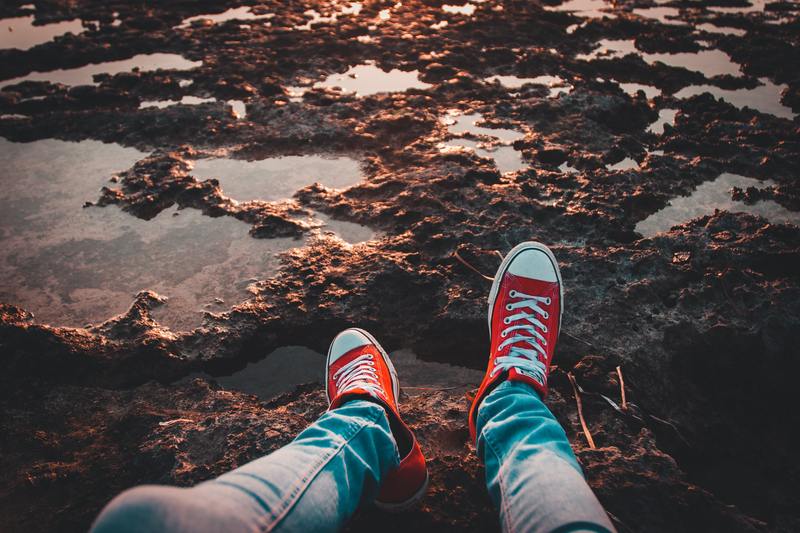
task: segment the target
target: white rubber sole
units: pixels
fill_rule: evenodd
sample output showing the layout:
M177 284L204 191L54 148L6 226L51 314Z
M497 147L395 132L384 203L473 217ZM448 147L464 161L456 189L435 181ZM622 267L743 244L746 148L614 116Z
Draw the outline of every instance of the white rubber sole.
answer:
M374 345L378 348L378 350L389 369L392 380L392 384L395 401L399 408L399 379L395 368L391 360L386 352L374 337L368 332L360 328L349 328L343 331L353 330L362 334ZM334 342L332 342L327 353L326 362L326 374L325 385L326 399L328 400L328 404L330 407L330 397L328 393L328 379L327 374L330 363L331 353Z
M551 262L555 269L558 285L559 283L560 298L559 333L560 335L564 306L564 286L557 260L551 250L545 245L541 243L533 241L529 241L518 244L504 258L495 275L489 295L488 302L488 326L491 335L492 319L493 311L500 283L514 258L522 252L528 250L537 250L545 253Z
M426 470L426 477L424 482L420 489L410 498L404 502L396 503L386 503L375 500L374 504L377 508L390 513L398 513L406 511L416 506L424 496L427 491L430 479L428 472Z

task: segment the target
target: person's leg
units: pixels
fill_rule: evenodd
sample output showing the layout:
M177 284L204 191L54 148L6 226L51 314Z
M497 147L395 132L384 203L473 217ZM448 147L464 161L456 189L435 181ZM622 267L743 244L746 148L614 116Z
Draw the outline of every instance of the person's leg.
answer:
M556 258L547 246L536 242L524 242L512 249L502 262L493 280L488 302L488 323L490 334L490 352L486 373L469 410L470 434L485 465L487 485L491 498L500 511L501 525L505 531L565 532L582 531L601 532L614 531L609 519L587 484L562 428L541 400L548 393L548 375L560 331L564 307L564 286Z
M326 393L330 409L286 447L213 480L191 488L145 486L132 489L115 498L102 512L93 525L93 532L168 531L172 532L247 531L338 531L363 501L374 501L377 506L390 511L399 511L414 505L424 495L428 481L425 459L413 432L402 420L397 403L399 384L395 369L385 351L368 332L350 328L338 334L329 348L326 365Z
M374 499L387 473L399 465L398 449L384 408L374 402L355 399L327 412L285 447L217 478L191 488L141 486L122 493L107 506L94 523L93 532L170 531L174 532L241 531L338 531L362 502Z
M501 524L504 531L569 532L606 532L614 530L605 512L586 482L563 429L530 385L515 381L504 381L488 394L479 408L477 416L477 451L485 465L487 487L491 498L500 511Z

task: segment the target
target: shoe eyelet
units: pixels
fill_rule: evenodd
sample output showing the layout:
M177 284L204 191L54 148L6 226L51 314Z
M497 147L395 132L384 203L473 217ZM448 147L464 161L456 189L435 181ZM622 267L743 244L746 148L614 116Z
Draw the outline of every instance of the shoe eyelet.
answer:
M513 309L512 310L512 306L511 304L507 304L506 306L506 310L508 311L512 311Z
M513 290L512 289L509 293L509 297L511 297L513 298L517 296L517 291Z
M545 333L549 332L548 331L547 327L545 326L543 326L542 331Z
M546 305L550 305L551 303L551 298L549 297L547 297L545 301Z
M547 341L545 340L543 340L542 343L543 346L547 346Z
M507 335L507 330L506 332L505 330L501 332L501 337L505 338Z
M505 317L503 321L505 325L510 323L510 320L507 316L506 319Z
M544 316L545 319L548 319L549 317L549 313L547 312L545 312L543 316Z

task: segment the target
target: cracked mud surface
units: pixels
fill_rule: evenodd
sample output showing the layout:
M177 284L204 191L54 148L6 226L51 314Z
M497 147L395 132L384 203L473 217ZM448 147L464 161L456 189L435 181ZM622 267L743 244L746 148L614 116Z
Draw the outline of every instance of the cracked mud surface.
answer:
M189 70L123 72L80 87L29 81L0 89L0 135L12 142L100 140L148 154L87 198L88 210L122 209L125 216L148 222L176 207L242 224L254 239L296 238L273 271L255 276L241 302L227 301L205 314L201 327L179 331L158 321L165 296L143 289L127 312L77 329L40 321L10 296L0 307L0 529L11 531L79 531L116 492L138 483L194 484L274 450L316 418L325 407L321 387L308 384L277 398L256 398L193 375L229 375L283 346L302 344L322 354L336 331L354 324L368 329L390 350L409 348L423 360L481 370L486 358L485 304L489 284L455 258L454 252L484 274L492 275L502 254L524 239L546 242L560 261L566 289L564 329L555 357L549 405L564 425L592 486L621 531L796 531L800 526L800 468L796 456L797 399L794 390L800 361L800 229L743 213L712 212L647 239L636 232L636 223L726 172L774 182L767 188L734 189L731 198L742 205L771 199L795 214L800 208L799 120L740 108L706 94L679 99L679 90L697 84L732 91L756 88L762 78L782 88L777 100L790 116L800 112L798 4L778 1L745 15L726 9L747 3L718 0L698 4L671 2L684 24L661 23L632 11L653 6L640 1L606 6L614 18L581 19L551 4L485 1L470 15L443 12L440 2L365 2L358 14L341 14L342 4L306 2L247 4L259 19L178 26L187 18L232 7L220 3L139 5L92 1L36 3L37 21L92 20L95 27L24 50L0 50L0 77L7 80L28 74L156 53L177 54L201 65ZM433 483L420 508L385 527L483 531L498 529L465 428L469 390L461 375L451 385L415 390L402 405L430 460ZM243 161L290 155L346 156L360 161L364 180L344 190L310 185L279 201L237 201L217 181L192 175L194 160L222 155ZM512 147L526 161L524 170L503 174L480 152L441 149L453 137L444 117L480 113L486 127L520 131ZM657 54L719 50L741 67L737 75L712 76L632 55L580 60L603 40L634 40L640 53ZM417 71L428 88L360 97L313 84L369 61L385 70ZM378 233L357 245L320 230L311 213L367 226ZM573 88L553 98L545 85L530 84L512 89L485 79L495 76L558 76ZM597 449L589 449L581 432L567 371L574 373ZM630 409L618 413L601 396L621 400L616 366L622 367ZM199 104L139 108L143 101L177 101L186 96L216 100ZM367 508L350 525L353 531L372 528L382 516ZM678 110L661 135L647 130L662 109ZM625 92L620 82L657 87L656 96ZM28 13L13 1L0 7L3 18ZM224 102L245 101L244 118ZM323 19L304 30L311 8ZM694 31L709 24L738 32ZM608 169L627 158L635 162L625 170ZM468 132L464 139L478 143L488 139ZM17 171L3 171L4 187Z

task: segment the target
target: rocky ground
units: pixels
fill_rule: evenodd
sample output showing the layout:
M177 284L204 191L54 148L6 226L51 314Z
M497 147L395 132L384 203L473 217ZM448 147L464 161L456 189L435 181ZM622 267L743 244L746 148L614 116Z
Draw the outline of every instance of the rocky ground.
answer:
M151 152L97 195L96 205L116 205L145 220L174 205L247 222L254 238L302 235L312 229L303 220L309 209L381 230L381 238L354 246L324 234L284 254L279 274L254 284L252 298L215 315L194 331L169 331L149 315L163 300L153 292L140 292L127 313L81 330L41 324L13 302L0 305L0 525L3 531L84 531L98 510L118 491L142 482L192 485L283 446L325 408L322 390L313 384L269 401L219 387L193 373L228 374L288 343L324 351L336 331L353 324L370 329L388 348L411 347L422 359L481 369L486 359L485 301L489 284L456 257L490 276L511 246L525 239L546 242L558 256L566 285L564 329L557 349L548 404L563 423L591 484L621 531L797 531L800 527L800 466L796 457L797 398L795 385L800 363L800 229L746 214L713 213L648 239L635 232L635 224L723 171L775 180L776 187L733 192L745 202L768 196L791 210L800 210L799 121L737 108L707 95L678 100L673 93L690 84L711 84L730 89L755 86L759 77L786 84L782 104L800 112L800 36L796 3L772 2L764 13L715 12L711 6L746 6L734 0L671 1L694 26L711 20L747 32L741 35L702 32L637 16L631 10L646 2L616 4L614 19L594 19L567 34L582 19L529 2L482 2L472 16L443 13L440 1L365 2L360 13L299 30L311 7L328 17L342 7L322 2L259 2L253 13L274 13L268 24L204 23L174 29L185 17L224 10L222 3L55 1L36 2L36 17L52 21L78 17L99 22L79 36L68 35L25 51L0 49L0 78L154 52L175 52L203 65L185 72L137 72L98 77L98 85L74 87L31 81L0 90L0 135L14 141L98 139ZM419 510L380 523L383 529L497 530L466 427L469 387L417 392L402 404L431 463L432 485ZM235 203L225 196L216 181L195 179L190 162L221 147L242 158L311 153L346 154L363 160L366 180L344 191L309 185L288 201ZM515 144L530 164L526 170L502 176L490 161L469 152L440 150L449 134L441 119L451 109L482 113L489 123L525 132ZM581 60L599 39L635 38L641 51L692 52L705 40L744 66L742 75L713 77L635 57ZM304 85L370 59L383 69L417 69L429 88L359 97L317 87L293 100L286 87ZM547 87L528 85L513 91L483 80L495 74L558 75L575 87L571 93L549 99ZM248 117L239 120L224 102L139 110L140 101L190 96L245 100ZM568 372L574 375L596 448L591 449L582 433ZM654 85L664 92L652 99L624 92L613 80ZM680 110L661 136L646 131L663 107ZM351 530L373 529L381 516L368 508L354 520ZM609 170L606 165L629 157L641 163L636 170ZM3 18L27 12L18 1L0 5ZM618 366L623 374L628 407L616 409L621 400ZM768 24L767 17L785 17L784 24ZM566 161L579 172L557 170Z

